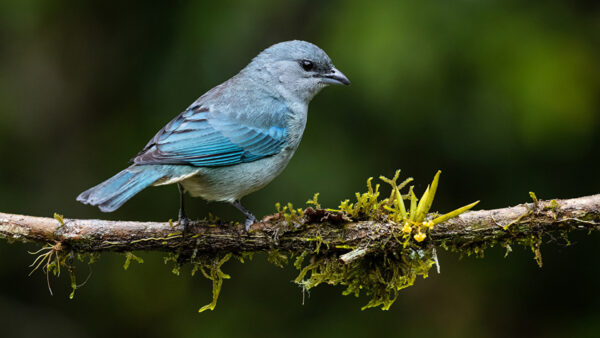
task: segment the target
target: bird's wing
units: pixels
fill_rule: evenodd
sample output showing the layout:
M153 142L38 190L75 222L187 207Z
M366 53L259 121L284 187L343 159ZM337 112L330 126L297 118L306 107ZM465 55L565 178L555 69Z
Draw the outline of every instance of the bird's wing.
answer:
M249 117L246 112L227 112L198 105L193 105L161 129L147 145L132 161L137 164L183 164L195 166L224 166L253 161L278 153L282 148L287 137L287 129L285 123L285 117L288 111L283 103L269 105L269 112L260 112L261 120L254 117Z

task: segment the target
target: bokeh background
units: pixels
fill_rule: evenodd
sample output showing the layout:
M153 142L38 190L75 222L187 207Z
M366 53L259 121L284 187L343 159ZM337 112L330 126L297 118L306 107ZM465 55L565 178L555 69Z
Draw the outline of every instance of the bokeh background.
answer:
M77 194L122 169L155 132L204 92L235 74L263 49L277 41L305 39L322 47L352 82L352 86L328 88L312 101L304 142L284 173L266 188L245 198L245 205L259 215L271 214L277 201L301 205L317 191L325 205L332 207L362 189L368 176L391 175L397 167L416 179L416 189L420 194L437 169L444 170L434 208L442 212L481 199L478 208L497 208L527 201L529 190L541 198L569 198L600 192L598 169L600 162L600 8L597 1L247 1L196 1L134 2L25 0L0 2L0 212L49 216L58 211L68 217L143 220L165 220L176 217L178 203L176 186L147 189L112 215L75 202ZM50 296L42 272L27 277L35 246L0 242L0 336L5 337L313 337L383 336L422 337L598 337L600 330L600 276L597 260L600 237L596 233L573 235L571 247L559 242L543 245L544 268L538 268L528 248L516 248L506 259L502 248L489 249L482 260L441 252L441 271L405 290L390 311L359 311L368 299L341 295L342 288L322 286L312 291L303 306L301 290L290 281L297 275L292 267L281 269L269 264L262 254L246 265L232 261L223 268L234 277L225 282L217 308L214 312L197 314L197 309L210 301L210 283L199 276L189 277L189 267L176 277L157 253L137 253L146 261L123 270L124 255L106 253L94 264L91 279L70 301L68 277L51 280L55 295ZM230 206L196 200L188 205L191 216L204 217L209 211L225 219L240 219L239 213ZM77 273L82 281L89 271L83 264Z

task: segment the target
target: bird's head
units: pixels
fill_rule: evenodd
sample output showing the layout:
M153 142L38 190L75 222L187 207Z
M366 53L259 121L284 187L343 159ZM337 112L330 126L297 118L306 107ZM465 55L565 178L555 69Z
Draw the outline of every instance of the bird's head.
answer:
M292 95L306 102L310 101L321 89L332 84L349 86L350 82L346 76L335 67L327 54L314 44L303 41L295 40L283 42L270 46L253 59L251 63L246 67L245 72L263 80L269 85L274 86L284 95Z

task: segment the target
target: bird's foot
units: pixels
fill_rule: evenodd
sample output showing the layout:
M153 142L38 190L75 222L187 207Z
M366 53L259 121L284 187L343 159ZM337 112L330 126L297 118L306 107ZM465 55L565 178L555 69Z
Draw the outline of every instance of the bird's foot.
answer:
M251 214L249 214L246 219L245 222L245 228L246 232L248 232L253 224L257 222L257 220L255 216Z
M189 233L191 220L186 216L181 216L181 214L178 220L178 224L181 226L183 226L183 235L185 235L187 233Z
M191 221L187 216L184 206L184 190L183 186L179 183L177 184L180 196L180 207L178 215L178 223L183 226L183 236L185 236L185 234L189 232L189 226L191 222Z
M257 222L257 218L249 211L245 208L244 208L239 200L236 200L230 203L243 213L246 217L245 224L245 229L247 233L252 225Z

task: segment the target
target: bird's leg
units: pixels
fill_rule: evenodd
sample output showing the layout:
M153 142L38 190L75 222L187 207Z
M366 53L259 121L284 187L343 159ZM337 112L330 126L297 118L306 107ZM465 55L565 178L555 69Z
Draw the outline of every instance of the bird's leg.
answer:
M184 229L184 233L187 232L190 221L185 212L184 203L184 190L181 184L177 183L178 188L180 195L180 205L178 217L178 221L180 225L183 225Z
M245 224L245 228L246 232L248 232L250 228L250 226L256 222L257 220L255 216L249 211L245 208L243 206L239 200L235 200L237 201L230 203L243 213L246 217Z

